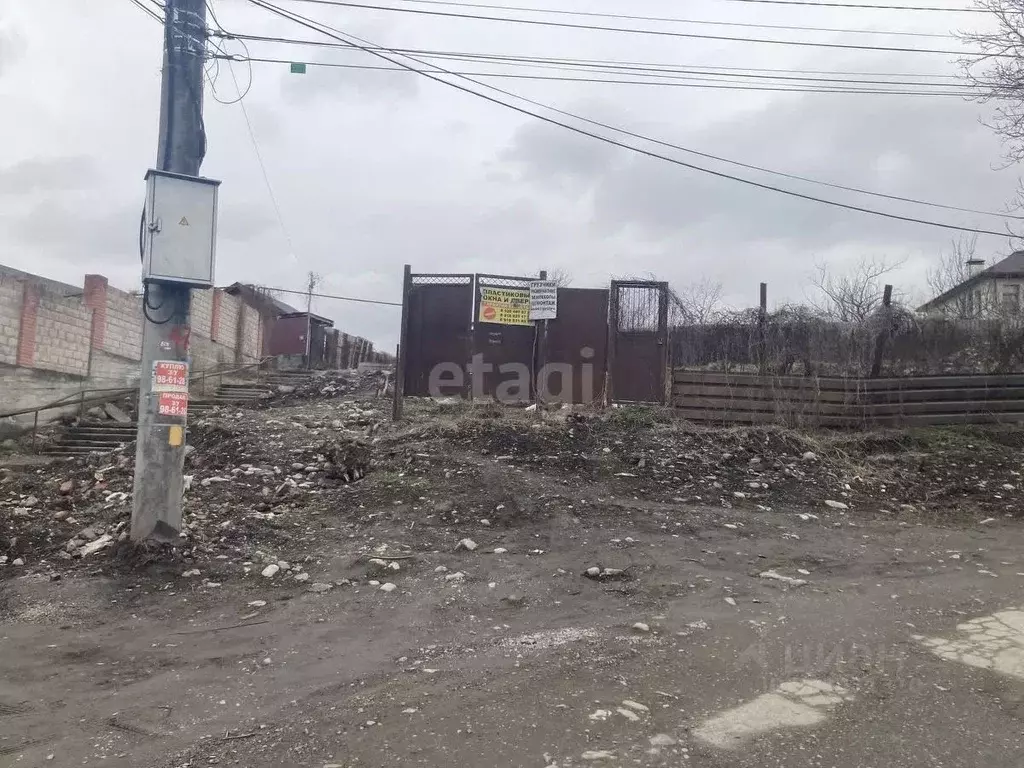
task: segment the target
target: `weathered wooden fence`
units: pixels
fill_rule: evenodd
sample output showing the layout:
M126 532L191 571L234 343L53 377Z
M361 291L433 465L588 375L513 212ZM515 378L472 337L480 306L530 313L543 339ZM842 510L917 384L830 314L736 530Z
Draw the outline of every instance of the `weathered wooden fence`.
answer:
M844 427L1024 422L1024 375L979 375L888 378L795 377L693 372L677 370L673 375L673 404L684 418L694 421L716 423L776 423L797 426L821 426Z

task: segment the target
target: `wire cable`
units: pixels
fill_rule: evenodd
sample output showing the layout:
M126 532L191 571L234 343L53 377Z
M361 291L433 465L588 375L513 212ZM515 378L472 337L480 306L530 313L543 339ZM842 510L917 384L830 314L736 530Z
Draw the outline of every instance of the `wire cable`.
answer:
M419 55L429 58L438 58L489 63L539 63L569 66L601 67L610 69L639 70L646 72L688 73L694 70L718 70L744 72L886 77L960 79L955 75L941 73L814 70L695 64L670 64L628 61L612 59L587 59L455 51L413 48L377 48L366 46L371 49L389 51L404 55ZM240 33L232 33L224 36L244 41L274 43L325 48L359 53L362 49L343 43L256 35Z
M935 33L907 31L859 29L724 21L716 20L688 19L682 18L581 11L573 10L468 2L457 2L453 0L392 0L392 2L409 3L423 5L519 12L579 17L602 18L663 23L671 23L794 31L903 36L929 38L955 39L955 36L947 33Z
M821 180L746 163L689 148L636 133L556 108L516 94L520 100L545 108L562 115L625 135L694 155L736 166L794 180L886 199L959 212L1024 220L1024 215L1020 215L955 206L901 196L888 194L851 186ZM376 67L365 65L333 65L392 71L404 71L399 67ZM473 73L453 72L451 74L462 76ZM290 63L285 60L270 60L276 63ZM314 66L332 66L324 63L319 63ZM425 70L416 70L419 75ZM884 93L898 93L892 90ZM489 72L483 76L491 76Z
M427 16L559 28L626 33L664 37L752 43L775 45L837 49L950 55L955 56L978 55L982 53L967 50L959 50L881 46L847 43L838 43L727 36L665 30L606 26L510 17L489 16L480 14L467 14L411 8L399 8L339 0L292 0L290 1L330 6L422 15ZM1013 54L989 54L996 57L1009 57Z
M713 176L800 199L886 218L950 230L1005 237L1011 233L962 226L896 214L818 197L714 170L639 147L568 124L542 114L509 103L430 73L420 73L423 77L539 120L642 155L661 160ZM248 0L254 5L324 35L346 42L347 37L369 46L373 44L322 23L280 8L262 0ZM462 80L518 98L516 94L462 76ZM375 56L407 69L414 68L384 54L367 50ZM438 72L447 73L444 69L438 67ZM426 63L407 57L421 64Z
M255 286L263 290L292 294L360 303L388 306L401 307L402 303L351 297L318 293L311 293L307 291L264 286Z
M930 91L926 90L849 88L845 87L813 87L794 83L783 86L778 84L758 85L744 85L742 80L705 77L681 77L656 81L535 75L511 73L474 71L453 71L449 74L461 76L519 79L546 81L612 84L641 86L682 87L748 91L841 94L897 95L904 96L938 96L962 98L971 98L976 95L967 90ZM389 66L316 62L310 66L320 67L380 71L407 72L421 74L432 71ZM290 64L290 60L259 57L252 57L247 61L259 63ZM902 85L927 85L938 88L957 88L952 84L928 84L906 83ZM818 82L829 83L843 82L854 83L858 81L824 81ZM876 81L884 85L901 85L897 83Z
M769 5L814 7L823 8L841 8L930 12L973 13L983 13L988 12L981 9L965 7L929 7L901 5L868 4L836 2L819 2L815 0L718 0L718 2L735 2L752 4L757 3Z
M134 5L153 19L157 21L158 23L163 24L163 19L153 10L144 5L140 0L128 0Z
M290 254L294 254L295 250L291 235L285 223L279 203L271 182L248 112L244 102L244 97L234 72L229 65L229 71L238 93L237 103L239 104L245 120L249 136L273 207L280 227L288 246Z

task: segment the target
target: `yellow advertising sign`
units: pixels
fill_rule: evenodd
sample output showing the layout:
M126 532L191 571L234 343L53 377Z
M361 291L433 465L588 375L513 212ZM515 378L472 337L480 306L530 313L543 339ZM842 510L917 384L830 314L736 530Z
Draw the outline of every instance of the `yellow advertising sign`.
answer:
M530 289L484 287L480 286L480 293L479 322L508 325L533 325L529 319L530 307Z

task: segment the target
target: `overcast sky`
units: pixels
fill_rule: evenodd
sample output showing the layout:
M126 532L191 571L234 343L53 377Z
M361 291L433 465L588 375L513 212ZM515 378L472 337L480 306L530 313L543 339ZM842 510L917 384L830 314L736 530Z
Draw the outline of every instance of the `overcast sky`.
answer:
M678 287L705 277L722 282L733 306L756 304L759 281L768 281L771 304L803 299L816 260L840 272L863 254L906 260L897 278L900 286L925 298L924 274L956 233L836 209L743 186L593 141L407 73L317 68L315 61L379 63L360 53L250 42L252 55L310 62L306 75L290 74L288 65L255 63L246 104L292 246L274 213L240 106L214 102L207 84L206 121L209 149L202 174L222 180L217 283L244 281L300 290L309 269L325 275L322 291L375 299L398 300L404 262L421 271L526 273L560 268L580 287L603 286L613 276L654 274ZM127 0L0 0L0 262L78 285L86 272L100 272L125 289L138 285L137 226L146 169L155 163L162 28ZM497 85L566 110L686 147L796 174L969 208L1000 210L1015 196L1017 168L1001 169L1001 142L980 121L987 107L952 97L791 93L492 79ZM780 46L499 24L277 0L292 9L384 46L698 65L955 74L952 56ZM514 5L717 20L945 33L985 22L974 15L759 6L710 0L588 0L518 0ZM1001 219L901 204L770 177L697 158L695 162L800 191L899 213L1003 231ZM398 310L320 299L313 306L343 329L391 347L397 336ZM657 28L715 34L940 48L959 48L957 40L663 25ZM239 0L217 0L213 5L224 28L253 34L314 39L318 35ZM1006 237L982 236L977 244L982 258L1008 252ZM215 83L223 99L237 96L225 63ZM384 0L378 4L441 10L453 9ZM623 26L643 23L590 18L589 23ZM245 64L234 69L243 87L249 78Z

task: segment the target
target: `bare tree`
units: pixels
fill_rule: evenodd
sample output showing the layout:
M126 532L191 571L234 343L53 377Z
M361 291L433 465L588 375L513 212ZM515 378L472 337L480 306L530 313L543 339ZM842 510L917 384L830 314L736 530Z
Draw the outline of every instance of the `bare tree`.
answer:
M972 267L968 262L975 259L977 236L962 235L951 242L951 249L941 255L939 263L928 271L926 279L933 298L937 298L969 279L972 275ZM947 316L959 319L965 319L977 316L982 310L970 296L968 292L964 291L952 297L939 308Z
M554 282L557 287L568 287L571 283L573 278L570 272L560 268L556 268L551 270L547 270L547 280Z
M1014 164L1024 160L1024 0L976 0L975 5L979 10L987 12L996 23L995 31L959 33L960 40L979 53L960 58L960 64L967 82L976 89L978 102L998 101L990 127L1003 139L1008 164Z
M811 302L816 310L825 317L841 322L860 322L870 317L882 304L885 276L902 266L903 261L892 262L883 257L861 257L851 270L840 275L835 274L825 262L819 262L811 279L821 296Z
M687 325L708 325L721 315L723 309L721 300L723 291L722 284L705 277L698 281L693 282L685 286L680 291L674 291L672 295L674 314L678 314L678 321Z

